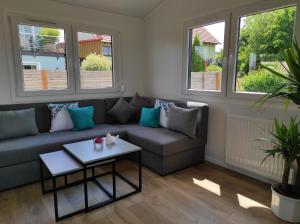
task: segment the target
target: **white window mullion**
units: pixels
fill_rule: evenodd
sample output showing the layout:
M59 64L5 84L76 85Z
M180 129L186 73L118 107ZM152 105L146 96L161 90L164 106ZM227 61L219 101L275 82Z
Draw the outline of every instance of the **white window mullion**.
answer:
M120 92L120 39L119 32L115 30L104 28L77 24L72 27L73 32L72 36L74 45L74 62L75 66L76 88L76 93L107 93ZM84 71L80 68L83 62L86 58L88 53L93 54L105 60L109 59L110 56L107 57L103 55L103 43L97 39L99 36L104 37L111 38L110 46L112 47L111 64L112 70L101 71L101 69L97 69L94 71ZM109 83L105 84L98 80L94 80L96 81L90 85L85 83L91 81L86 79L89 77L86 74L83 78L82 74L86 73L91 73L92 76L99 75L103 75L103 73L111 73L111 81L108 80ZM89 50L88 42L93 42L100 48L93 52ZM82 47L81 53L80 51L80 47ZM80 53L83 54L85 55L80 55ZM80 59L82 61L80 64Z
M247 7L243 7L236 9L232 10L231 28L230 37L230 48L229 53L230 57L229 68L228 83L227 94L229 97L247 99L253 99L255 100L262 96L265 93L253 92L247 92L243 90L238 91L238 84L236 83L237 73L237 68L239 53L238 51L239 49L240 21L242 17L254 16L261 13L266 13L290 7L294 7L297 6L297 1L291 0L279 0L277 1L267 1L250 5ZM299 28L295 25L296 29L294 35L299 38ZM296 15L296 23L297 25L300 17ZM262 28L260 32L264 32L264 28ZM299 9L297 9L298 13L299 15Z
M58 22L45 22L40 20L14 15L9 15L12 34L12 41L14 52L16 83L16 93L18 97L31 96L40 96L64 94L69 94L74 93L74 78L72 77L73 71L73 67L72 63L69 63L69 55L72 55L72 45L70 41L71 33L69 24ZM42 46L34 46L38 48L37 55L34 50L28 49L28 54L22 54L21 49L21 39L23 35L18 30L24 25L31 26L32 30L35 28L42 29L54 29L60 32L57 43L46 43L40 48ZM48 82L50 80L48 75L47 79L48 88L40 79L43 80L42 70L48 73L49 69L54 71L59 66L63 66L66 74L66 83L56 88L55 84L50 86ZM26 60L33 61L40 64L41 70L38 71L41 77L38 77L38 74L31 76L34 77L25 79L24 72L29 72L23 70L23 63L26 64ZM63 52L57 51L53 52L49 49L60 47L60 44L65 45ZM65 55L61 58L58 58L54 55L62 53ZM32 37L32 45L37 43L33 43L33 39L37 39L37 37ZM34 33L31 35L40 35ZM26 41L26 34L24 41ZM30 48L30 41L28 45ZM59 40L60 37L63 40ZM39 84L40 81L43 84Z
M228 52L229 44L230 22L230 13L222 13L217 16L204 17L197 19L191 20L184 23L183 61L182 78L182 95L204 95L225 96L226 92L228 67ZM191 56L191 49L193 38L192 39L193 31L198 33L197 29L206 29L211 36L213 35L209 29L214 29L213 26L217 26L223 24L224 22L224 31L222 31L224 36L223 47L223 63L220 82L220 89L210 89L210 87L204 88L194 88L192 84L190 79L192 74L190 70L190 63L192 63ZM208 58L205 56L209 56L209 52L210 50L208 45L205 46L205 43L203 49L200 49L200 55L202 51L202 56L205 60L210 61L214 58ZM204 72L206 76L209 75L208 72ZM202 85L206 84L201 81ZM204 47L207 47L206 50Z

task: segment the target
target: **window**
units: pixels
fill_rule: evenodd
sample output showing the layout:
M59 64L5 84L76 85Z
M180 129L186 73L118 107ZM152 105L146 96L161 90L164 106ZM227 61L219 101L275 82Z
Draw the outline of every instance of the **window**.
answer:
M96 27L90 27L86 25L72 24L66 22L50 21L41 21L38 19L28 18L11 14L8 18L11 25L12 37L10 38L14 48L15 64L14 68L16 72L16 97L67 94L98 93L113 93L120 92L120 61L119 56L120 40L118 31Z
M42 26L23 24L18 25L20 47L19 49L23 66L22 73L24 82L23 87L24 91L60 90L64 90L68 88L67 68L65 38L65 30L63 29ZM26 63L27 61L34 62L30 64ZM36 64L40 65L38 69Z
M189 21L184 24L184 49L183 53L182 90L183 94L201 95L203 94L224 96L226 92L227 65L227 61L229 33L230 15L225 13L220 13L216 16L208 17Z
M79 55L78 55L80 63L80 89L92 89L113 88L113 59L112 55L108 55L107 52L103 52L103 46L112 48L112 36L110 35L95 33L77 32Z
M251 14L245 15L238 18L239 25L237 47L236 67L235 76L235 91L241 93L245 92L252 93L268 93L278 88L282 85L282 79L275 76L265 70L261 69L259 65L261 64L266 65L282 72L286 72L281 63L285 63L281 54L280 55L281 50L288 48L292 44L296 12L296 6L292 6Z
M234 9L226 12L188 21L184 25L184 39L182 75L182 94L224 96L248 98L256 98L263 94L271 92L283 84L283 80L262 69L260 65L265 65L284 73L287 73L281 51L290 47L294 38L300 39L300 29L294 30L300 20L297 16L297 1L292 0L286 1L282 1L278 0L255 3L247 6Z
M221 22L215 23L209 25L201 26L190 29L190 48L189 52L190 56L189 65L189 81L188 85L189 89L194 90L202 90L215 91L219 92L221 91L223 64L224 37L225 31L225 21Z

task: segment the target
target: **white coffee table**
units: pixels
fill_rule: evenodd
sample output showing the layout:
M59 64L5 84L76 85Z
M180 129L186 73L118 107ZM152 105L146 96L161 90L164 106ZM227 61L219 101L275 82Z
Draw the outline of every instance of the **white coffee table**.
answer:
M78 214L86 210L85 209L81 209L59 217L57 196L57 192L62 189L73 186L82 182L83 181L69 184L67 179L67 175L82 171L83 167L75 160L64 151L60 151L53 152L40 155L41 172L41 176L42 192L44 194L48 193L53 192L54 202L55 217L56 221ZM48 171L51 177L52 181L52 189L46 191L44 183L45 182L44 173L44 167ZM57 187L57 178L62 177L63 175L65 179L65 183L63 187Z
M90 140L68 144L63 145L65 151L79 163L83 167L84 177L84 183L85 205L86 210L89 211L98 208L136 193L141 192L142 188L142 177L141 154L141 148L122 139L118 138L114 144L107 145L105 139L104 141L102 149L96 149L94 145L94 141ZM112 171L102 174L102 176L112 174L112 185L113 189L112 194L106 189L104 187L96 178L93 178L94 183L100 187L109 198L109 200L97 204L92 206L88 206L88 195L87 182L89 181L87 177L87 169L92 169L92 176L94 177L94 168L104 163L112 163ZM115 167L115 163L119 158L134 153L138 153L138 162L139 172L138 177L139 181L138 185L134 184L118 172L117 172ZM116 175L132 187L134 188L134 191L118 197L116 197Z
M102 149L96 149L94 145L94 141L92 140L85 141L64 145L64 150L40 155L42 190L43 194L53 192L54 199L55 219L58 221L77 214L90 211L142 191L142 177L141 154L141 148L126 141L121 139L117 139L116 144L108 145L104 142ZM57 191L83 183L84 185L84 200L85 204L83 209L78 210L62 216L59 216L58 208L57 195ZM115 164L118 159L133 153L138 153L138 185L134 184L118 172L116 170ZM89 206L88 199L88 192L87 183L92 180L108 197L109 199L91 206ZM132 192L116 197L116 175L128 184L134 189ZM96 178L104 176L106 175L112 175L112 193L103 186ZM44 181L45 181L44 174L44 167L48 171L51 177L53 186L51 190L45 190ZM112 164L112 171L106 172L101 174L95 175L94 169L97 167L108 164ZM83 180L76 181L68 184L68 175L72 174L77 172L83 172ZM65 184L61 187L56 187L56 181L58 177L65 177ZM87 170L92 170L92 175L87 178Z

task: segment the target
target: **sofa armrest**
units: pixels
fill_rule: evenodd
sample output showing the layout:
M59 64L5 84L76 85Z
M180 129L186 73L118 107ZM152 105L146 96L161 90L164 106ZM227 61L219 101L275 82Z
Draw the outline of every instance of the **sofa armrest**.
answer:
M199 109L197 125L196 136L202 139L202 141L205 145L207 143L208 125L209 108L207 104L203 103L196 102L192 102L188 101L187 104L187 108L197 108Z

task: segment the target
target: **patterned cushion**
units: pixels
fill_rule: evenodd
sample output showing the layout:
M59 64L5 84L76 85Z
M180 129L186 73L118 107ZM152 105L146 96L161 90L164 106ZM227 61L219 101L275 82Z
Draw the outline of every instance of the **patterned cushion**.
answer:
M68 111L68 109L75 108L79 108L78 103L68 103L64 104L48 104L48 107L51 111L51 127L50 132L54 132L66 130L69 130L73 128L73 123Z
M160 116L160 126L165 127L163 128L168 128L168 119L169 107L171 104L174 105L176 105L172 102L165 101L157 99L156 99L154 108L161 107Z

